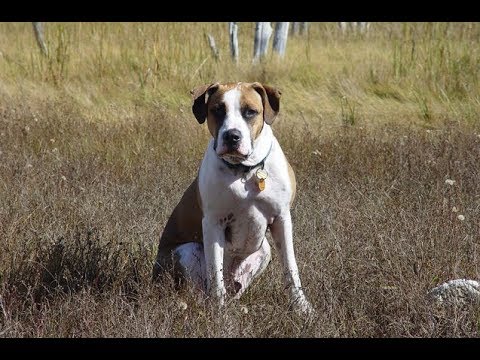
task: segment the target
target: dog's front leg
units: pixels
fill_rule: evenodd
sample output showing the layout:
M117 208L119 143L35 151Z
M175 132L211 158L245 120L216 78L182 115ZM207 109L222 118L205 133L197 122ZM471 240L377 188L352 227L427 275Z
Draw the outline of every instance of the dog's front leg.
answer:
M207 291L210 297L216 300L219 305L224 305L226 292L223 273L224 251L225 235L222 227L207 216L202 219L203 237L205 258L207 279Z
M280 258L284 272L284 277L285 285L288 290L294 309L303 313L311 315L314 311L313 308L304 295L302 288L294 252L292 230L292 224L290 211L286 209L283 213L276 217L270 228L273 239L277 250L280 255Z

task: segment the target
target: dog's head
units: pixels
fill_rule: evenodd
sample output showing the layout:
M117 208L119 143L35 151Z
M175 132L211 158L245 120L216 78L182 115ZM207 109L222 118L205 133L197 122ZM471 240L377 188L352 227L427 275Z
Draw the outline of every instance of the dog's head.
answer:
M232 83L222 84L218 83L199 86L191 91L194 102L192 108L193 113L200 124L207 122L209 131L214 138L214 149L218 156L232 163L238 163L248 158L254 149L254 140L259 136L265 123L271 125L279 112L280 98L281 92L274 88L260 83Z

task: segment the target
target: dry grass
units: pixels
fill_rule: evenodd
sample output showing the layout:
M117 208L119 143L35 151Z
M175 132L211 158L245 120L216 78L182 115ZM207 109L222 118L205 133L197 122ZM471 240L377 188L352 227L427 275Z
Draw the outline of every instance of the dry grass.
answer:
M462 277L479 279L480 201L480 127L476 117L480 109L478 76L480 60L478 24L374 24L370 35L342 37L332 24L312 24L308 38L290 38L284 63L271 58L255 68L251 66L250 25L240 24L241 62L237 68L228 60L226 24L47 24L51 58L41 58L29 24L0 24L3 37L0 61L0 235L0 336L84 337L95 336L175 336L200 337L223 336L295 337L479 336L480 309L451 309L438 315L425 300L426 291L445 280ZM299 190L293 213L297 259L307 296L318 309L318 316L309 323L289 311L276 256L263 276L239 301L249 309L246 315L236 302L219 311L186 289L177 294L168 283L157 287L149 282L158 239L169 215L197 170L208 138L207 130L197 124L190 112L188 90L199 83L230 79L259 80L280 86L284 92L282 115L273 128L297 173ZM202 32L213 32L224 56L218 64L211 56ZM178 306L181 299L189 306L185 311ZM454 178L453 186L444 182Z

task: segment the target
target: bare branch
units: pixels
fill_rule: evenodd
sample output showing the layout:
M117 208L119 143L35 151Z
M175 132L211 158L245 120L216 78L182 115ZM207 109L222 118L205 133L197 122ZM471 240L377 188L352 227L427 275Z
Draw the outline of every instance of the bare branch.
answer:
M219 52L217 47L216 46L215 40L211 34L206 34L210 48L211 48L213 56L214 56L215 60L218 60L219 58Z

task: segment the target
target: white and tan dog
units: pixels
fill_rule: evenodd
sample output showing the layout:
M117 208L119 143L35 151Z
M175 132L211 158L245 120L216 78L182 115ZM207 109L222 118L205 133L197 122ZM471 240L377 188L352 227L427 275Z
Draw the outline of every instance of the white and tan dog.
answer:
M294 173L270 127L279 111L280 92L272 87L256 83L216 83L198 87L192 90L194 101L192 108L194 114L200 125L206 121L213 139L209 142L197 177L186 191L168 221L159 243L158 253L153 272L155 278L164 271L174 269L174 275L189 279L223 305L228 293L238 299L255 278L264 271L271 259L271 250L265 235L269 227L284 270L284 280L289 291L294 309L310 314L313 310L303 292L294 253L290 207L295 195L296 186Z

